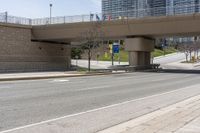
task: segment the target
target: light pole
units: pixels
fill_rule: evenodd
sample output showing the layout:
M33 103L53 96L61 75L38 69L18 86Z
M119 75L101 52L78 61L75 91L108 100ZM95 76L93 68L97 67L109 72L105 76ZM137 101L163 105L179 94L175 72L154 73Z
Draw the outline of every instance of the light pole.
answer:
M53 4L48 5L50 6L50 23L51 25L52 15L52 8Z

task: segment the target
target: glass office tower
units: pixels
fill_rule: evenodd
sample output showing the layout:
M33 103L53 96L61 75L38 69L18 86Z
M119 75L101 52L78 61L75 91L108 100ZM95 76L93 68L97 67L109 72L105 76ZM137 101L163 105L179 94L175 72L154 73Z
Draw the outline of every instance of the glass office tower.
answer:
M166 14L166 0L149 0L147 1L150 9L150 16L165 16Z
M194 13L199 12L199 4L200 4L199 2L200 0L166 0L167 10L167 14L170 15L177 15L186 14L190 14Z
M113 19L115 19L121 16L121 17L125 16L132 17L136 17L153 16L157 16L174 15L189 14L193 13L200 12L200 0L102 0L102 13L108 16L112 16Z
M112 19L116 19L120 17L141 17L146 15L144 11L144 9L148 8L147 1L148 0L102 0L102 13L108 17L109 16L113 17L112 18Z
M121 17L125 16L132 17L137 17L154 16L161 16L166 15L166 1L164 0L102 0L102 13L106 15L107 17L108 15L112 16L113 19L115 19L121 16Z

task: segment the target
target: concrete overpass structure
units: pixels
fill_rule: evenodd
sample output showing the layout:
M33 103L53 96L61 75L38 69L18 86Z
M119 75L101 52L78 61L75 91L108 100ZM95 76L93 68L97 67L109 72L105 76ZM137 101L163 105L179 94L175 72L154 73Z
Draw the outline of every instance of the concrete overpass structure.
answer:
M71 59L70 54L71 49L70 44L75 41L80 34L92 27L95 22L81 22L77 23L53 24L33 26L33 25L10 24L6 23L0 23L0 44L1 48L0 53L0 72L27 71L37 71L68 70L70 67L70 63ZM159 37L182 36L200 36L200 14L191 14L193 15L176 16L154 17L143 18L135 19L126 19L109 21L105 21L101 22L101 29L105 32L105 36L108 40L115 39L121 39L125 40L125 47L129 54L129 59L130 65L146 65L150 64L150 52L154 50L155 38Z
M155 43L154 39L157 37L183 36L200 36L200 14L190 14L192 15L176 16L152 17L147 18L133 19L128 19L108 21L102 22L101 28L105 33L105 37L108 39L124 39L125 41L126 49L129 53L129 61L130 65L146 65L150 64L150 52L154 50L154 43ZM59 24L52 25L32 26L32 39L39 41L45 41L70 43L77 40L77 37L82 33L88 29L92 27L93 22L85 22L81 23Z

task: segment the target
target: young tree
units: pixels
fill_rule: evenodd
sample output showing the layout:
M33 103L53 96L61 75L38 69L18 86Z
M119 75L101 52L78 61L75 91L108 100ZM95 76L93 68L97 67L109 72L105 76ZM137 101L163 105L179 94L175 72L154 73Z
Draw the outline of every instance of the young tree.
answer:
M190 52L188 44L178 44L178 47L177 47L179 51L184 53L186 57L186 62L190 61L188 59L188 57Z
M89 28L80 34L80 37L78 37L80 40L81 48L87 51L88 57L88 71L92 70L91 69L91 61L92 53L92 49L94 49L98 47L99 47L100 44L103 43L103 39L104 33L102 30L102 23L99 21L95 22L93 22L90 28Z
M200 45L200 41L195 41L194 44L194 50L196 57L196 59L199 59L199 55Z

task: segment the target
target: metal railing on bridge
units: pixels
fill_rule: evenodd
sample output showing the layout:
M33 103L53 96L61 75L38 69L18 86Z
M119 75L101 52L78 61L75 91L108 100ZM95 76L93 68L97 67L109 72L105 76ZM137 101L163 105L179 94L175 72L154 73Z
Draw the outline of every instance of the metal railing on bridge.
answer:
M8 13L6 12L4 13L0 13L0 22L6 23L17 24L28 25L32 25L32 19L29 18L19 17L8 15Z
M7 23L19 24L26 25L42 25L57 24L72 23L81 22L100 21L106 21L122 19L126 19L141 18L148 17L165 16L169 16L182 15L191 14L200 13L200 5L182 5L184 6L165 7L149 8L145 9L133 10L129 10L113 12L106 12L102 14L96 13L92 13L88 15L65 16L64 16L48 18L40 18L34 19L19 17L8 15L8 13L7 12L3 13L0 13L0 22Z
M103 15L100 14L92 14L88 15L84 15L68 16L53 17L51 18L42 18L32 19L32 25L39 25L54 24L70 23L83 22L97 21L102 20L101 16Z

